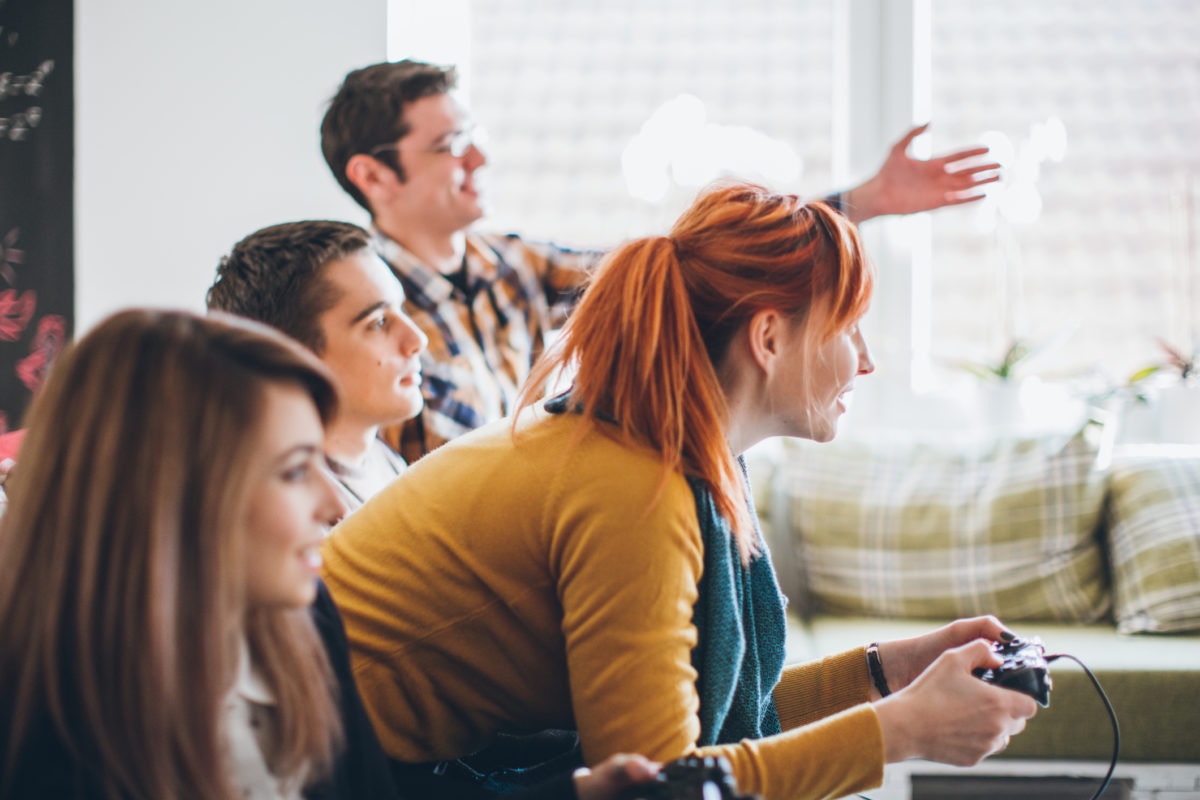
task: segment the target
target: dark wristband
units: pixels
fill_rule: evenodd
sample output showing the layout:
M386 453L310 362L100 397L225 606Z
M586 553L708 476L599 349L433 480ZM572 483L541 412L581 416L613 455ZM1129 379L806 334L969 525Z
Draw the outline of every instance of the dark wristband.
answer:
M827 204L836 211L846 216L845 197L845 192L836 192L820 198Z
M871 643L866 650L867 662L870 675L875 687L882 697L887 697L892 693L887 683L884 672L880 656L878 643Z

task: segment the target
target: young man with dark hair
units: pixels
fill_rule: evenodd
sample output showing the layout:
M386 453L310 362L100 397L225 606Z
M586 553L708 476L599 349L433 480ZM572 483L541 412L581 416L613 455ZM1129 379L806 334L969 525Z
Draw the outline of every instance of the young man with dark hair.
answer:
M254 232L236 244L218 265L217 278L207 295L208 309L245 316L274 327L308 347L332 370L340 386L340 406L326 433L325 456L343 500L352 511L403 471L404 462L376 436L381 426L400 423L421 411L422 403L419 355L427 342L424 335L403 312L404 292L396 278L370 247L369 235L356 225L330 221L304 221L276 225Z
M448 440L509 413L547 334L561 324L599 253L581 253L526 241L515 235L489 235L469 229L486 211L475 175L487 162L468 112L453 93L458 81L454 68L407 60L376 64L349 73L330 104L321 126L322 151L337 181L371 214L373 243L405 287L407 311L430 340L423 358L425 410L397 430L387 430L383 437L411 462ZM911 130L891 150L879 172L862 185L827 198L855 222L882 215L911 213L979 199L977 187L997 179L997 163L972 163L987 152L986 148L969 149L926 161L910 158L906 149L925 126Z

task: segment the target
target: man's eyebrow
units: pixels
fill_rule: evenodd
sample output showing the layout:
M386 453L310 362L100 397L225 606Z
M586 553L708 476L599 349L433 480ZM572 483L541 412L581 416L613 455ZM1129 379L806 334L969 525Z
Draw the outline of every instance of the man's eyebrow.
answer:
M384 301L380 301L375 303L374 303L364 309L353 318L352 323L356 323L364 319L380 309L387 307L388 303Z
M436 143L463 133L472 128L472 123L468 120L463 120L434 139Z

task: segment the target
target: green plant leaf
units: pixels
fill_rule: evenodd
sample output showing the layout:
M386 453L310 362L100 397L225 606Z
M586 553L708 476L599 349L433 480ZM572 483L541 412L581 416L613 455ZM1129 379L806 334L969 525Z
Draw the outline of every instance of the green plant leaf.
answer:
M1133 373L1127 380L1127 384L1131 386L1136 384L1159 372L1163 369L1164 365L1156 364L1141 369Z

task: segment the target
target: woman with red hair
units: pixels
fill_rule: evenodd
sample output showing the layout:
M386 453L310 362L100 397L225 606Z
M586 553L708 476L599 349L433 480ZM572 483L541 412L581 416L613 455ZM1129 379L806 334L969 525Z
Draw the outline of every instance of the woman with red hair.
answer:
M494 782L495 775L465 755L493 746L498 736L547 728L577 729L582 762L593 763L621 750L664 760L690 753L728 757L740 788L770 798L838 797L880 784L885 763L916 757L970 765L1004 746L1037 709L1032 698L978 681L971 670L1000 664L988 643L1012 636L991 616L958 621L919 638L866 646L814 663L784 667L784 604L757 526L740 453L769 436L833 439L847 392L874 368L858 325L872 294L873 274L854 225L825 205L737 183L703 193L666 236L633 240L607 256L555 345L534 368L516 419L477 431L432 453L335 531L324 547L324 575L346 618L358 683L387 753L414 768ZM564 374L570 390L542 404L543 388Z

